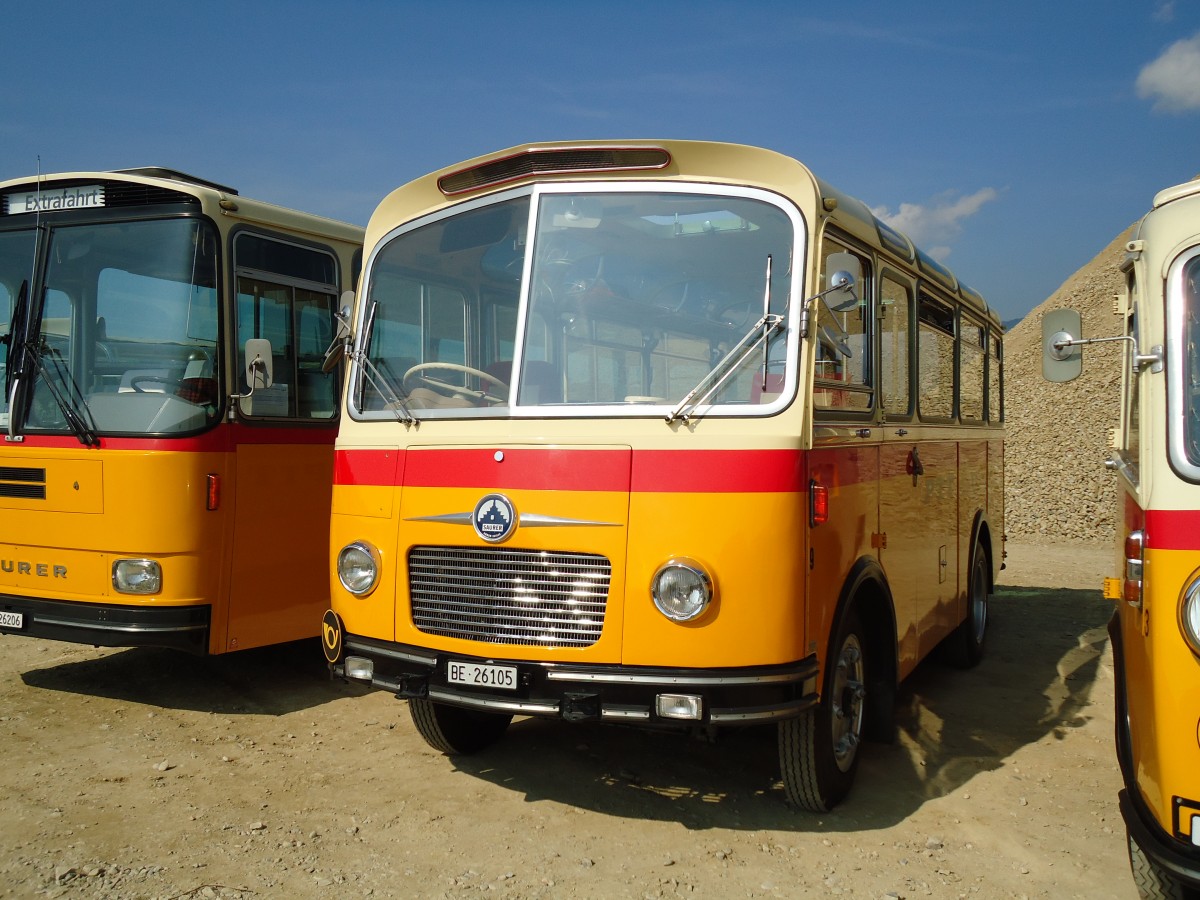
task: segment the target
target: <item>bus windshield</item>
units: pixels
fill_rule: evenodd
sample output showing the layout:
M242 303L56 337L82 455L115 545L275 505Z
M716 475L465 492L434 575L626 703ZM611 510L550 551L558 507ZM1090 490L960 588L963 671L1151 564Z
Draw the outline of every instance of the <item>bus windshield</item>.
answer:
M24 343L26 383L18 387L16 408L11 411L21 432L95 434L166 434L194 432L218 421L221 403L217 358L216 236L208 224L196 219L172 219L49 227L44 231L45 251L37 254L45 268L30 294L26 332L37 337ZM0 300L8 299L10 310L19 285L34 271L34 230L0 233ZM15 347L9 346L9 362L15 359Z
M360 367L351 396L354 413L375 419L400 402L417 417L497 416L535 407L538 413L660 414L703 382L717 366L727 367L705 401L718 413L757 412L780 397L788 378L785 330L780 329L748 352L725 359L767 313L784 316L794 289L791 268L798 222L759 192L670 189L543 189L457 210L397 233L378 250L369 272L359 344L371 366ZM393 398L360 369L376 370L395 389Z

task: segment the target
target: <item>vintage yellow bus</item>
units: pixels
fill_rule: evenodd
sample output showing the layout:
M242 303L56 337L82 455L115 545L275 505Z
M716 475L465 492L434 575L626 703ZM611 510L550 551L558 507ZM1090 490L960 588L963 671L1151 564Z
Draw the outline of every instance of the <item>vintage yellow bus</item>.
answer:
M327 541L340 374L323 370L324 353L335 332L337 303L360 269L363 229L241 197L236 190L173 171L156 168L47 175L0 182L0 367L4 381L0 425L0 632L108 646L160 646L214 654L317 635L321 613L328 604Z
M529 145L498 152L418 179L383 199L368 225L363 285L343 340L351 361L337 446L331 534L332 606L325 619L324 648L335 671L407 697L415 726L431 745L451 754L477 751L499 738L515 715L705 730L756 724L776 725L783 785L791 802L816 811L833 807L851 787L863 737L891 737L895 686L938 644L964 665L977 662L985 641L988 596L1002 559L1001 324L980 297L858 202L818 179L797 161L767 150L719 143L636 141Z
M1108 465L1119 481L1119 572L1105 581L1105 595L1117 603L1108 628L1114 653L1117 755L1124 783L1119 803L1127 828L1131 866L1139 892L1146 898L1200 897L1200 184L1198 180L1161 191L1127 244L1123 267L1126 283L1115 304L1123 324L1116 338L1082 338L1078 310L1053 310L1043 318L1044 372L1051 381L1065 381L1080 375L1084 345L1115 340L1124 343L1120 416Z

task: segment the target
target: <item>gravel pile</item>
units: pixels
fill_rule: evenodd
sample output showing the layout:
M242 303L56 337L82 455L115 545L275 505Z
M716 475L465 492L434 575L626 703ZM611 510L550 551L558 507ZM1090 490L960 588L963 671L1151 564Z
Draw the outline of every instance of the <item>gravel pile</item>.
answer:
M1052 384L1042 378L1041 347L1042 318L1048 310L1071 307L1082 313L1084 337L1112 336L1121 333L1121 319L1113 313L1115 295L1123 290L1124 280L1119 268L1134 227L1130 226L1010 331L1005 337L1006 485L1006 533L1014 539L1059 542L1109 542L1115 538L1117 507L1116 477L1103 466L1111 446L1111 431L1118 424L1122 343L1094 345L1084 349L1083 375L1072 383Z

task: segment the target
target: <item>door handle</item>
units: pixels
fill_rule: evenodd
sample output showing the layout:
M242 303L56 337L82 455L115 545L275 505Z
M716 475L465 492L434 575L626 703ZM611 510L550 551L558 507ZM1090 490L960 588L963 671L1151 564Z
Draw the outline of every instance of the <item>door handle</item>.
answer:
M924 474L923 465L920 459L918 449L914 447L910 452L907 465L907 472L915 478Z

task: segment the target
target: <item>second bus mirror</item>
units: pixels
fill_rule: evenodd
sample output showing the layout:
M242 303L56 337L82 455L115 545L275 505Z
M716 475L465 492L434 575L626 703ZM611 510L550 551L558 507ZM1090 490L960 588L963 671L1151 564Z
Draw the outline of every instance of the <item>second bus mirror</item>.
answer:
M273 383L273 361L271 345L269 340L261 338L251 338L246 341L244 354L245 362L245 375L250 391L270 388Z
M322 372L327 374L333 371L343 359L349 346L351 333L350 319L354 298L354 292L348 290L343 293L341 299L343 304L340 311L334 315L337 323L334 337L324 355L322 363Z
M1082 326L1080 313L1072 309L1057 309L1044 314L1042 326L1043 376L1049 382L1067 382L1079 377L1082 371Z

